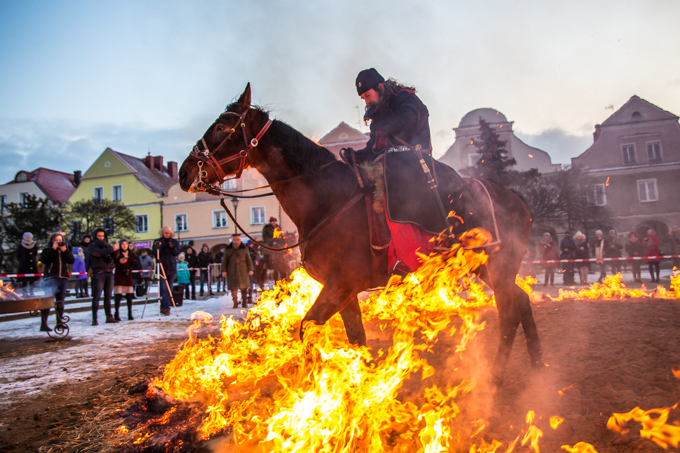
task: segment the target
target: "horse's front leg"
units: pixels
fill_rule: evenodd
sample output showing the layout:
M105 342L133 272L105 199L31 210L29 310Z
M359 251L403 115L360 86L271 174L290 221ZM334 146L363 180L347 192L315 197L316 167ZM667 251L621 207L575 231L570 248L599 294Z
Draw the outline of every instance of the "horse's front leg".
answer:
M312 321L318 325L323 325L335 314L340 312L345 328L350 343L362 346L366 344L366 337L361 318L361 313L357 298L358 290L349 282L347 278L333 273L326 281L320 294L304 318L300 328L300 337L303 338L305 322Z

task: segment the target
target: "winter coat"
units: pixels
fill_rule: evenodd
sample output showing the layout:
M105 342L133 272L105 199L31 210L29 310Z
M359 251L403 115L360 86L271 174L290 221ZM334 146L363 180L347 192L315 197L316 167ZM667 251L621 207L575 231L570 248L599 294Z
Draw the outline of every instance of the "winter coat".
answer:
M208 265L212 263L213 262L212 255L210 251L206 252L201 251L198 255L197 260L198 267L203 268L208 268ZM207 270L203 270L200 272L207 272Z
M556 250L556 246L555 242L551 239L550 241L544 242L539 245L543 260L557 260ZM557 267L556 263L543 264L546 269L551 269Z
M22 274L29 274L38 273L37 253L38 249L36 242L32 242L32 246L28 247L21 243L18 246L15 253L18 263L17 273Z
M139 256L138 260L141 270L147 271L149 272L142 272L141 274L142 278L151 278L151 273L154 269L154 263L152 258L148 254L145 256Z
M80 258L78 255L74 255L74 259L73 272L84 273L81 275L75 275L74 278L76 280L83 280L88 278L86 274L87 271L84 258Z
M90 235L84 235L82 240L81 241L80 246L83 250L85 256L84 257L84 262L87 270L91 269L90 268L89 266L90 260L88 248L91 243L92 245L92 239ZM86 237L90 239L90 241L86 243L84 240Z
M606 242L604 252L604 256L609 258L616 257L621 257L621 251L623 247L618 237L614 236L609 236Z
M183 262L177 262L177 284L190 284L190 271L188 270L189 266L186 261Z
M250 281L249 272L253 270L253 264L248 249L242 242L237 249L232 243L226 250L222 262L222 270L226 269L227 277L227 285L229 290L238 289L245 289L250 288Z
M127 287L134 286L134 282L133 275L131 271L135 265L136 259L134 254L130 249L128 252L127 260L124 264L120 261L124 258L123 251L119 249L114 256L115 273L114 278L114 285Z
M189 268L197 268L198 266L198 255L194 250L194 252L190 254L185 252L185 260ZM194 271L190 271L191 273L196 272Z
M626 252L629 257L640 257L644 256L644 248L639 240L634 242L629 240L626 244L625 247ZM635 263L640 263L640 261L632 261Z
M659 262L661 259L661 254L659 249L659 245L660 241L657 235L651 236L648 235L642 242L645 252L645 257L649 257L645 260L647 263L654 262Z
M668 236L668 242L670 242L671 246L671 254L676 255L680 254L680 232L670 232Z
M52 244L54 243L49 243L49 245L42 251L40 261L44 264L43 274L45 278L58 278L69 279L69 272L68 265L74 263L74 257L72 251L67 248L66 251L61 251L58 247L55 251Z
M587 242L584 240L578 244L575 253L575 259L589 259L590 257L589 248ZM576 267L586 267L590 268L590 262L579 262L581 263L576 263Z
M181 252L179 243L176 239L160 237L154 241L152 249L152 254L154 258L159 257L165 273L168 274L175 274L177 269L176 265L177 263L176 258Z
M560 243L560 252L561 254L560 259L564 260L569 259L574 259L576 252L576 245L572 237L570 235L569 237L565 236ZM562 263L562 269L573 269L575 263Z
M593 258L602 258L606 255L604 255L604 251L606 248L606 242L607 242L604 237L601 239L596 238L593 243L592 250Z
M95 239L88 247L89 257L89 265L92 270L98 272L112 272L115 267L113 256L112 256L115 252L112 246L107 243L106 239L103 241Z

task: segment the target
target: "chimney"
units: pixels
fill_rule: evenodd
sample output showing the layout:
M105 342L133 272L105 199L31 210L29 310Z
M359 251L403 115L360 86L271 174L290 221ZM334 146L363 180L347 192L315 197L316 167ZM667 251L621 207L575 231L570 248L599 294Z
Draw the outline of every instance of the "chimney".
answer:
M153 159L155 159L155 163L154 168L160 171L161 172L163 172L163 157L161 156L157 156Z
M600 136L601 134L601 126L600 124L596 124L595 127L595 131L593 134L594 142L596 142Z
M74 171L74 184L77 188L80 184L82 179L82 171L78 170L79 171Z
M173 180L178 180L178 163L173 161L168 161L167 166L167 172Z
M148 168L152 170L153 170L154 166L154 158L149 154L144 158L144 162L147 167Z

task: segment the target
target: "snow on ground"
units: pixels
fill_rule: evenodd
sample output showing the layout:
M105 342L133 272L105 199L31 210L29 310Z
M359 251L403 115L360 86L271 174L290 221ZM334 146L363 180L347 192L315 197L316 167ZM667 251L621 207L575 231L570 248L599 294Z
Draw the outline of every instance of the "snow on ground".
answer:
M99 326L91 326L91 312L68 313L69 318L70 339L75 345L35 354L11 354L7 357L0 358L0 407L20 397L29 397L46 391L56 384L81 382L100 371L142 359L153 353L149 345L158 340L179 339L186 338L186 328L191 325L191 314L197 311L209 312L213 317L213 325L218 326L220 316L244 317L246 309L234 309L230 294L217 298L195 301L185 299L183 306L177 308L178 317L173 308L171 316L163 316L159 320L158 303L148 303L142 320L143 305L133 305L134 321L127 321L127 309L124 304L121 311L122 322L115 324L104 324L105 318L100 310ZM0 338L7 340L49 340L45 332L39 332L40 321L37 317L0 323ZM48 325L54 327L55 315L52 309Z

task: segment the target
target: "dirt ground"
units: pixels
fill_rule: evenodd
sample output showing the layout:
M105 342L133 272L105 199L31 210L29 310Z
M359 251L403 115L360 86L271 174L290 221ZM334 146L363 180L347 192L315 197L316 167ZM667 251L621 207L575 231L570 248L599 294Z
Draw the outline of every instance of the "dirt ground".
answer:
M680 369L680 301L662 300L627 300L623 301L578 301L544 302L532 306L542 342L545 361L549 366L539 373L531 370L520 327L502 389L490 398L488 425L483 436L507 442L513 440L525 425L525 415L530 409L536 412L536 424L545 434L539 443L542 452L558 452L563 444L573 445L580 441L592 443L599 453L663 451L659 446L639 435L640 424L630 422L630 434L622 435L606 429L607 420L613 412L627 412L637 406L646 410L671 406L680 400L680 379L674 378L671 369ZM146 358L100 372L79 382L62 383L37 396L13 398L0 414L0 452L38 451L43 452L106 451L110 446L109 437L122 425L129 422L129 413L144 401L147 382L159 375L185 339L179 335L149 344ZM496 310L490 307L482 316L489 323L469 347L482 369L492 358L497 345ZM72 346L67 343L47 343L42 340L4 342L0 357L0 365L9 357L38 354L54 348L66 349ZM548 426L548 417L557 414L566 420L555 431ZM670 422L678 422L680 410L672 411ZM530 451L525 446L514 451ZM128 450L130 446L121 446L119 450ZM198 451L189 447L182 451Z

